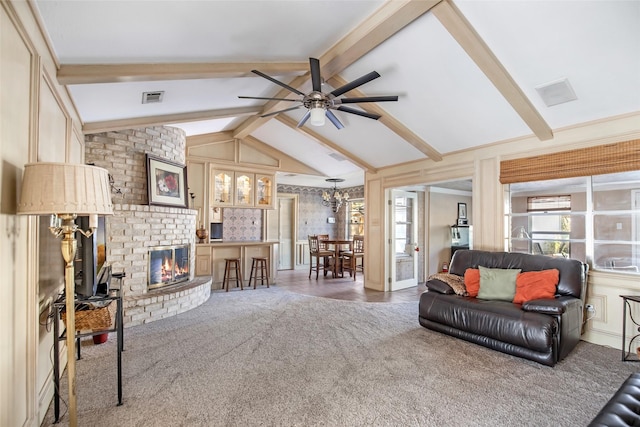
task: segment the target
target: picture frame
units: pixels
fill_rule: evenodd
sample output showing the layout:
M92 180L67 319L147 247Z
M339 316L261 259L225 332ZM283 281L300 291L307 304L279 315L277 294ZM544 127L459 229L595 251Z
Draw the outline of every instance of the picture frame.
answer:
M186 166L163 159L147 154L146 156L148 205L165 206L183 208L187 208L188 204L187 196L188 192L187 181Z
M467 219L467 208L466 203L458 203L458 219Z

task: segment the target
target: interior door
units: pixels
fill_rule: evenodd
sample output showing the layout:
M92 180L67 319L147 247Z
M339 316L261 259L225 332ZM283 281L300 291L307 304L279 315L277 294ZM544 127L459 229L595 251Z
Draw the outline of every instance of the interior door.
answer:
M389 216L391 229L389 234L391 238L390 256L391 278L389 289L392 291L417 286L418 263L416 250L418 221L417 210L417 193L398 190L392 190Z
M295 214L295 199L287 197L286 198L278 197L278 210L279 214L278 237L280 250L279 253L279 270L288 270L294 268L294 251L295 243L294 238Z

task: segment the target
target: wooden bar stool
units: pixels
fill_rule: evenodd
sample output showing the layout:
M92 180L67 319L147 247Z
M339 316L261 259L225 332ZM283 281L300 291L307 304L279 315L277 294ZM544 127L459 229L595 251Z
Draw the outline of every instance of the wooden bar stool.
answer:
M235 279L237 288L238 284L243 291L243 283L242 276L240 268L240 258L225 258L225 270L223 280L223 288L225 288L227 293L229 290L229 282L231 279ZM231 278L230 274L233 270L235 272L235 276Z
M251 269L249 283L250 287L252 279L254 282L253 288L256 289L258 279L262 280L261 281L261 285L264 285L264 279L266 279L267 288L269 288L269 273L268 268L267 257L252 257L252 265Z

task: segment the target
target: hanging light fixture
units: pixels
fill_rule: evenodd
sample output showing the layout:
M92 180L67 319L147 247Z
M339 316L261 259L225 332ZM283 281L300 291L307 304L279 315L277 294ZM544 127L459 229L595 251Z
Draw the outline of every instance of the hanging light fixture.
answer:
M322 198L323 198L322 205L324 206L331 207L333 213L337 213L343 203L349 201L349 196L348 192L341 193L337 188L336 183L345 181L344 179L338 178L329 178L325 181L333 183L334 187L330 192L326 191L323 191Z

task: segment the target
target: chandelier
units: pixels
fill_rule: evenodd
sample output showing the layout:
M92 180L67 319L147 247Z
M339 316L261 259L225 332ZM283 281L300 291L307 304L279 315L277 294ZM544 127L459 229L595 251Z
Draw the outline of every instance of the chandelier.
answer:
M334 186L332 190L329 190L333 193L331 195L328 191L323 191L322 198L323 198L322 205L324 206L331 207L333 213L337 213L343 203L349 201L349 195L346 191L341 194L336 187L336 183L345 181L344 179L338 178L329 178L325 181L333 183Z

